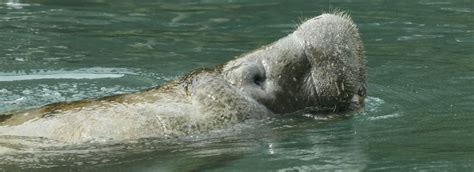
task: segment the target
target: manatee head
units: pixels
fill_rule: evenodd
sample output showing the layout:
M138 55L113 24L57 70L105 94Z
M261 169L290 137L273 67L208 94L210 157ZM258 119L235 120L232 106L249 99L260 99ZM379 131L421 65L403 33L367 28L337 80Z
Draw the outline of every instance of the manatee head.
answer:
M310 108L317 111L338 112L356 109L362 106L366 90L366 75L363 57L363 46L357 28L348 15L341 13L334 14L323 14L305 21L292 33L277 41L252 52L239 57L225 64L222 69L223 78L232 85L241 90L242 94L245 94L265 106L274 113L288 113Z

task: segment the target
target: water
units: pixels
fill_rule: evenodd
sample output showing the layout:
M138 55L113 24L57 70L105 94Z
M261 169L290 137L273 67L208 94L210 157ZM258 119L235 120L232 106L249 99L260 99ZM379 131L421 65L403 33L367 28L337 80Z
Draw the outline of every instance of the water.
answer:
M263 121L250 121L222 130L184 138L165 140L147 139L123 143L72 145L62 145L26 137L20 145L0 143L0 152L13 149L19 153L0 156L0 171L32 170L43 171L69 171L73 170L96 171L270 171L353 170L414 170L441 170L474 171L474 107L474 3L470 0L436 0L393 1L369 0L364 2L347 0L319 1L256 1L238 0L218 1L212 0L190 1L136 1L88 0L83 1L63 0L0 0L0 97L0 111L32 107L54 102L75 100L135 91L158 85L199 67L211 67L229 60L235 56L271 42L290 33L301 20L334 9L347 10L358 25L365 45L369 79L368 95L365 111L343 119L323 120L300 116L285 117Z

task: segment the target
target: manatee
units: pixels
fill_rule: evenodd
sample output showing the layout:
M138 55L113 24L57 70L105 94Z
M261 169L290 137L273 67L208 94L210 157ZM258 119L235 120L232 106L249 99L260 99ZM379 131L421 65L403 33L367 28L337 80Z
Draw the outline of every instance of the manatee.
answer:
M125 140L155 137L164 138L185 136L230 126L249 119L262 119L277 115L305 111L315 114L336 114L359 109L363 106L363 102L366 92L366 71L363 56L363 45L356 26L348 15L343 13L326 13L305 21L293 32L274 42L249 53L241 55L226 63L211 69L197 69L184 76L159 86L138 92L70 102L55 103L32 109L22 110L0 116L0 135L17 136L40 137L68 143L78 143L92 141Z

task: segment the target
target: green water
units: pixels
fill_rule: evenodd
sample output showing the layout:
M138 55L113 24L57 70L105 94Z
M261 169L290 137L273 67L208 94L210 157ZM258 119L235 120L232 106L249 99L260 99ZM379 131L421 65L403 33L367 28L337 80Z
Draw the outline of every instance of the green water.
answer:
M426 0L400 1L378 0L357 1L345 0L321 1L271 1L235 0L222 1L212 0L191 1L57 0L28 0L10 1L0 0L0 112L58 102L135 91L158 85L199 67L211 67L229 60L235 56L271 42L290 33L301 20L335 9L347 11L359 27L365 46L368 71L368 96L365 110L350 118L325 121L297 115L264 121L249 121L227 129L174 140L147 139L126 143L96 144L35 149L18 147L24 153L0 156L0 171L34 170L43 171L202 171L277 171L362 170L375 171L382 170L405 171L433 170L474 171L474 2L470 0Z

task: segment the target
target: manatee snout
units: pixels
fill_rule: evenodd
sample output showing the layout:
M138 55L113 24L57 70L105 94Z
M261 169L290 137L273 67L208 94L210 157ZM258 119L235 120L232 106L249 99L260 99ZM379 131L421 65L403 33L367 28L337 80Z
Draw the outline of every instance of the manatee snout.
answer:
M267 46L233 60L226 64L223 71L224 78L260 103L276 113L287 113L296 111L306 108L311 108L326 111L336 112L356 109L362 107L366 89L366 78L365 65L363 59L363 46L357 28L348 15L341 13L334 14L324 14L310 19L302 23L294 32Z

